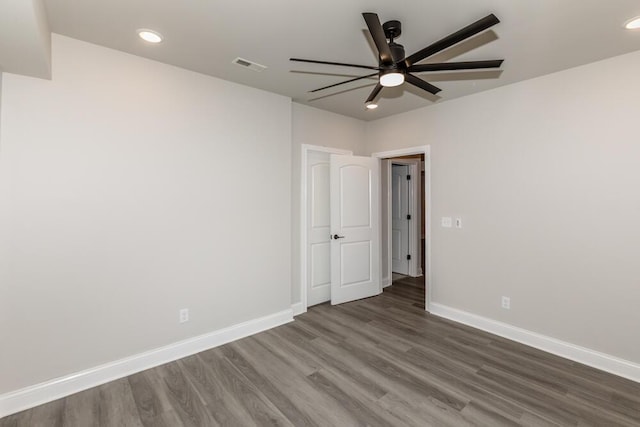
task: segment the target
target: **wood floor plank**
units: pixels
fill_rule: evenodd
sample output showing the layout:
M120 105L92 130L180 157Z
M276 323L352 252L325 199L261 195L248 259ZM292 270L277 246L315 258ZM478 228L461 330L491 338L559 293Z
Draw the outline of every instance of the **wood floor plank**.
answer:
M477 370L473 368L466 369L459 365L447 364L446 359L441 356L437 361L422 356L411 351L403 352L390 346L373 346L369 343L359 341L355 339L355 343L374 352L388 361L394 361L400 367L410 372L414 375L463 401L475 400L484 404L486 408L504 418L515 420L519 419L522 414L521 409L510 403L490 393L490 391L479 387L473 382L469 380L469 375L475 374ZM460 372L466 373L463 377Z
M300 355L316 362L325 372L328 371L336 375L348 378L352 385L374 400L386 395L387 391L377 383L361 373L359 369L356 369L331 353L320 351L312 346L310 341L301 344L294 341L290 341L290 337L285 331L277 330L272 333L279 339L278 343L287 348L298 344L296 351Z
M454 406L461 405L469 400L468 396L461 392L459 387L454 385L449 386L448 381L441 381L435 376L431 374L429 369L425 369L425 365L415 363L411 363L411 359L402 349L398 349L388 343L383 342L362 333L362 328L354 328L350 325L338 322L336 318L325 318L325 325L330 328L342 328L349 336L349 343L347 344L366 351L371 354L375 354L379 359L391 365L399 372L403 372L406 374L405 378L411 377L417 381L422 381L427 384L435 386L436 392L429 390L433 397L450 404L453 398L462 403L455 403ZM427 387L421 387L421 391L427 391Z
M379 400L380 404L393 414L404 417L403 424L415 426L425 426L467 427L474 425L465 419L459 412L437 400L432 398L426 398L417 403L411 403L395 394L391 393Z
M132 393L142 424L147 427L156 426L168 426L167 421L177 422L176 426L183 426L182 422L176 419L175 413L167 398L163 398L163 394L159 391L163 389L161 379L154 369L132 375L127 378L132 391ZM172 412L172 416L166 416L166 414Z
M63 425L64 409L65 403L63 398L49 403L0 419L0 427L58 427Z
M297 426L302 425L316 426L321 425L316 422L301 408L296 405L290 391L281 388L278 384L271 381L268 375L259 372L247 358L235 348L234 344L230 344L222 347L220 350L231 363L260 390L288 419L291 423Z
M309 357L297 347L291 346L287 347L282 345L278 337L271 334L264 334L255 336L255 339L263 346L272 353L277 356L282 360L289 364L290 368L295 370L304 376L308 376L316 372L322 368L322 364L314 358Z
M212 352L203 352L203 355L196 355L182 359L180 362L192 383L207 406L212 415L220 425L241 424L243 420L249 425L255 425L251 419L247 420L237 397L230 393L224 382L220 372L221 368L217 365L213 366L204 362L201 357Z
M368 399L362 394L358 393L357 389L350 386L349 381L342 377L338 377L327 372L320 371L310 374L308 377L316 387L337 400L344 409L354 416L357 421L357 425L368 426L387 426L392 424L395 420L376 408L372 401Z
M390 358L386 358L380 353L364 351L354 343L350 341L343 344L346 349L364 360L381 375L387 376L390 379L399 383L415 392L435 398L449 406L458 410L462 409L468 402L465 397L458 393L453 391L448 387L440 387L436 384L425 379L423 375L418 374L416 370L409 368L405 365L398 363Z
M0 427L61 426L65 427L140 426L302 426L516 426L640 426L640 384L467 326L431 315L424 311L424 283L418 278L402 277L379 296L336 306L324 303L311 308L292 323L155 368L0 419Z
M522 425L519 423L502 415L491 407L480 402L472 401L462 409L461 414L465 419L472 420L474 424L489 425L497 427L512 427Z
M100 395L98 387L96 387L74 394L65 398L64 419L64 427L98 427L100 418L99 414L100 408Z
M20 413L12 414L2 418L0 418L0 427L18 427L20 426L19 421L20 418L24 416L24 413ZM26 424L21 424L24 425Z
M160 367L156 368L163 380L164 384L158 391L165 394L173 410L184 426L215 426L219 425L210 412L197 390L188 379L180 364L176 362L167 364Z
M477 375L485 379L485 383L491 385L492 390L496 391L506 398L516 399L518 403L528 410L551 422L569 426L577 426L580 418L574 411L564 405L557 405L551 404L554 400L549 395L538 389L530 385L520 383L507 376L500 375L500 371L482 368Z
M293 426L271 401L269 401L263 393L240 372L222 353L216 351L202 352L196 356L219 382L220 382L226 391L228 396L234 399L238 406L241 412L240 416L235 417L240 421L242 425L249 425L253 423L258 426L272 425L275 426Z
M389 346L403 351L407 351L413 347L413 343L398 336L373 327L368 322L362 323L355 323L351 311L342 309L342 310L318 309L326 319L330 319L345 328L353 329L369 340L379 345Z
M622 425L631 425L638 424L638 421L629 417L624 413L617 411L605 402L588 401L558 390L556 387L549 387L545 384L541 384L526 377L516 375L511 372L488 366L482 369L479 373L482 375L486 372L499 379L503 384L510 382L512 388L521 387L526 388L528 395L536 395L543 399L552 400L561 404L565 410L572 413L578 421L581 419L588 419L599 424Z
M127 378L123 378L103 385L97 388L99 395L99 425L106 427L142 427L142 423L139 416L134 398Z
M270 381L279 385L281 389L296 390L290 397L293 403L317 422L322 421L331 425L353 425L359 423L356 418L336 402L334 397L321 392L317 387L303 375L291 369L287 362L279 359L276 355L271 353L254 338L247 338L233 344L253 366L266 376Z
M414 427L430 427L435 425L433 420L430 414L415 404L411 404L391 393L389 393L377 401L378 405L389 413L396 417L399 421L398 425Z
M58 399L58 400L45 404L32 409L31 426L36 427L62 427L64 418L65 399Z

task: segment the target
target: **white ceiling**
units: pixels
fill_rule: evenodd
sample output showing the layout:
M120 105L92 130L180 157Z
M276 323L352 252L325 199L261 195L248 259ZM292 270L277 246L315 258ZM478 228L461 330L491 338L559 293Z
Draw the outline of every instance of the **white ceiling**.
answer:
M240 1L194 0L45 0L50 26L53 32L287 96L308 105L365 120L373 120L440 102L640 49L640 31L629 31L622 28L625 21L640 14L640 3L636 0L362 0L326 0L313 2L301 0ZM363 80L313 94L309 90L365 74L368 70L289 62L290 56L377 66L377 61L361 12L377 12L381 21L396 19L402 21L403 33L397 41L405 46L407 55L493 12L502 22L490 30L433 57L427 61L505 59L501 72L481 71L425 73L420 76L443 89L436 97L407 85L383 89L378 110L366 111L364 102L377 80ZM150 28L164 34L164 43L151 46L137 38L137 28ZM237 56L268 66L266 71L258 73L230 63Z

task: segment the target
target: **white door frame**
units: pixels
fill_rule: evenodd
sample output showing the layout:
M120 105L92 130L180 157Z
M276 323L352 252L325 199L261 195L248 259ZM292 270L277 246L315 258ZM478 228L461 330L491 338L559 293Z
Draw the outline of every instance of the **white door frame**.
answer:
M300 234L301 238L300 245L300 257L301 262L300 275L300 305L296 307L294 315L305 313L307 310L307 275L308 271L307 254L307 245L308 241L307 236L307 205L308 201L307 180L308 169L307 167L309 152L319 152L331 154L353 155L353 151L329 147L301 144L301 176L300 182L301 188L300 223Z
M419 248L420 244L418 236L420 230L418 226L421 215L420 200L421 200L419 192L422 191L420 183L421 171L419 159L395 159L391 158L387 166L390 170L395 165L399 165L408 166L410 175L414 177L409 183L409 209L411 217L415 219L409 223L409 243L410 253L413 255L409 261L409 268L408 275L414 277L418 277L422 274L420 266L420 258L421 252ZM391 171L387 175L387 194L382 196L382 202L386 203L389 208L392 202ZM389 274L389 283L384 286L391 285L392 269L392 258L390 255L388 268ZM391 226L389 223L388 227L387 240L391 247ZM387 215L387 218L391 224L391 215Z
M425 271L424 271L426 291L425 294L425 310L430 312L431 290L433 287L431 277L431 200L430 195L431 191L430 166L430 145L423 145L402 149L372 153L371 156L383 159L389 159L402 156L420 154L424 154L425 185L422 191L424 191L426 208L425 213L425 247L423 249L425 256ZM386 243L390 246L391 242L388 238ZM389 246L387 254L391 254L391 249ZM391 268L389 272L391 277Z

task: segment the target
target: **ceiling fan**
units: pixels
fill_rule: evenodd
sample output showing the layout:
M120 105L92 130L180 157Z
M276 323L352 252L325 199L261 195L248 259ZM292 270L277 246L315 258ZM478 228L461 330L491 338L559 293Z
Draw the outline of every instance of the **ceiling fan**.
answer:
M333 65L366 69L377 71L374 73L358 77L310 91L315 92L378 75L379 81L365 102L367 108L376 108L375 99L384 87L392 87L402 85L405 81L432 94L438 93L441 89L412 74L423 72L480 69L499 68L504 60L491 60L441 63L415 64L425 59L481 32L500 22L496 16L491 14L434 43L411 55L405 56L404 47L394 41L401 33L401 23L395 19L381 25L377 13L363 13L364 19L378 51L379 63L377 67L364 65L295 58L289 58L292 61Z

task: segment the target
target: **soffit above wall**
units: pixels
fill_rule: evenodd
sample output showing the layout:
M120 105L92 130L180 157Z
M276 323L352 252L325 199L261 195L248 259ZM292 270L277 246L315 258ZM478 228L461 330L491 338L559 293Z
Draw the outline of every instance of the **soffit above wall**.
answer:
M0 6L0 71L42 78L51 78L51 35L44 5L42 0L11 0L3 2Z

